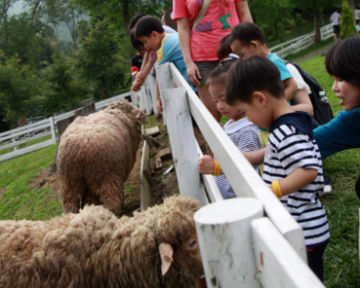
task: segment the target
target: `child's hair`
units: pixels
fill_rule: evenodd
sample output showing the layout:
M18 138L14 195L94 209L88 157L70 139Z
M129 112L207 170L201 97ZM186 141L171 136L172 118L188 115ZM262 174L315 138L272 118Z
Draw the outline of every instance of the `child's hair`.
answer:
M161 23L157 18L150 16L143 16L138 22L136 26L136 38L143 37L149 37L152 32L155 31L159 33L163 33L165 31L164 30Z
M231 105L237 100L248 103L252 103L252 94L256 91L267 91L274 97L279 98L284 97L284 87L280 77L280 73L277 67L271 61L264 57L258 56L252 56L244 60L240 61L234 64L229 72L229 76L226 89L226 102Z
M360 36L355 36L344 39L344 40L336 43L327 53L325 58L325 62L326 68L329 74L339 78L348 82L352 84L360 87L360 48Z
M230 43L234 42L236 40L240 41L246 45L250 45L251 41L257 40L258 41L263 44L265 44L265 37L260 27L259 27L255 24L249 22L245 22L237 25L232 29L230 36Z
M216 53L219 60L226 58L227 58L230 53L232 53L231 46L230 38L230 34L227 35L221 39L217 47Z
M130 30L130 40L133 47L137 50L138 50L142 47L144 46L143 43L136 38L136 33L135 29L131 29L133 30Z
M139 13L137 13L137 15L136 13L130 22L129 27L128 25L128 30L130 31L135 27L137 23L141 18L145 16L145 14Z
M227 73L235 62L240 60L238 60L233 58L228 58L220 61L219 65L214 69L208 77L206 84L207 86L216 84L221 83L221 84L225 84L228 77L228 73Z

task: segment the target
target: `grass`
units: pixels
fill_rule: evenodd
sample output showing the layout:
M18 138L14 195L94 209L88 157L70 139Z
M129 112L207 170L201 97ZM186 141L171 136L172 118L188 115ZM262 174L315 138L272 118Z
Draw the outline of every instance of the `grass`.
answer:
M331 195L324 196L321 200L326 210L329 221L331 236L331 240L325 252L324 260L325 264L325 283L326 287L333 287L352 288L359 287L360 279L359 254L358 250L359 228L359 212L360 202L355 193L354 186L356 180L360 173L360 149L351 149L331 156L323 161L324 172L326 176L330 176L332 181L333 191ZM334 80L325 72L324 57L321 56L304 62L300 64L304 69L312 74L321 84L330 100L331 106L335 115L342 110L334 93L331 89Z
M354 288L359 287L360 279L360 273L358 251L358 229L359 225L358 214L359 201L354 191L354 184L360 170L360 149L353 149L333 155L324 161L324 170L326 175L331 177L333 186L333 193L321 198L329 219L331 235L331 240L325 252L325 285L329 288ZM0 219L27 219L31 220L48 219L61 214L62 212L61 204L54 193L47 185L43 188L34 188L32 184L33 179L37 177L42 169L50 165L55 157L56 149L55 145L35 152L0 163ZM326 72L324 64L324 57L322 56L300 63L302 67L316 77L326 91L335 114L342 110L331 88L333 80ZM147 127L161 124L152 117L148 117ZM128 186L125 193L130 194L134 187ZM138 202L134 202L135 208Z

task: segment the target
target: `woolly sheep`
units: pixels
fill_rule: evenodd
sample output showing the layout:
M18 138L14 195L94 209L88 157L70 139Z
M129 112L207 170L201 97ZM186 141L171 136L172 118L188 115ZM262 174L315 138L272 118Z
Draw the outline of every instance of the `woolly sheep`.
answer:
M103 205L114 213L119 215L123 204L124 198L123 190L125 182L134 164L141 136L141 126L145 120L145 114L124 99L110 105L102 111L97 112L84 117L79 116L69 125L61 137L57 157L58 176L61 185L60 194L65 211L75 213L86 204Z
M68 213L48 221L0 221L0 287L7 287L117 287L147 288L170 287L194 287L196 280L203 273L193 218L194 213L199 209L198 201L182 196L173 196L166 199L163 204L152 207L141 213L135 213L133 217L124 216L119 219L103 206L87 206L77 214Z

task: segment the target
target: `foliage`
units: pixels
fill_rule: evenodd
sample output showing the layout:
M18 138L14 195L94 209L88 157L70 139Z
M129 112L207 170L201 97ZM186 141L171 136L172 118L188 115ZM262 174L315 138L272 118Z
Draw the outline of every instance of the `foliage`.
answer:
M59 50L54 56L52 65L49 65L41 71L41 75L42 89L40 98L37 98L39 105L43 106L43 116L48 117L62 111L69 111L77 108L81 106L84 99L89 97L89 92L86 83L81 78L76 68L74 59L66 56Z
M124 63L128 68L128 60L126 60L122 57L123 51L121 48L119 36L118 32L112 29L106 20L96 20L93 24L88 36L80 40L81 49L78 56L78 66L81 70L82 75L94 89L94 98L98 100L107 98L115 95L124 89L128 87L130 78L129 73L129 69L124 69Z
M340 35L340 39L344 39L350 36L357 35L357 30L356 30L354 17L353 10L351 9L349 4L347 0L343 0L342 7L341 16Z
M29 109L31 109L30 98L38 93L37 86L37 80L34 73L29 66L21 65L19 59L15 58L10 58L0 64L0 106L3 107L3 113L6 122L13 126L18 125L24 121L24 117L28 116Z

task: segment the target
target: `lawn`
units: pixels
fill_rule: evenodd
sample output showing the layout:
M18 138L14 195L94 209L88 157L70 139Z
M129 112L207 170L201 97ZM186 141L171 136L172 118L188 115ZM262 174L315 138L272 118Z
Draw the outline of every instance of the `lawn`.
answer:
M360 172L360 149L354 149L333 155L324 161L324 170L326 175L331 177L333 185L333 193L321 199L326 209L330 224L331 236L331 241L325 253L325 287L355 288L360 286L360 275L358 251L358 229L359 225L358 214L358 209L360 202L354 192L354 184ZM41 170L49 166L55 158L56 145L26 155L0 163L0 219L30 219L34 220L51 218L62 213L61 203L49 186L34 187L33 181L39 174ZM306 70L316 77L325 90L330 100L334 113L338 113L341 109L335 96L331 90L332 79L326 72L324 66L324 57L318 57L299 64Z

